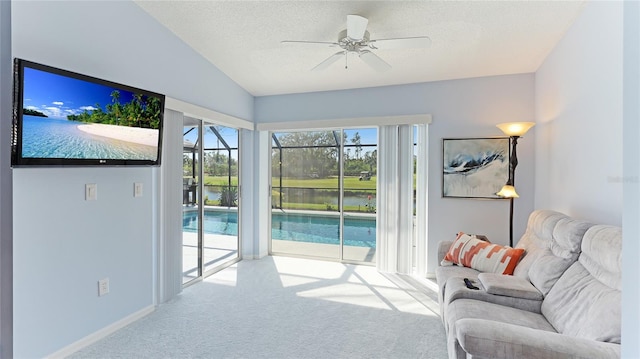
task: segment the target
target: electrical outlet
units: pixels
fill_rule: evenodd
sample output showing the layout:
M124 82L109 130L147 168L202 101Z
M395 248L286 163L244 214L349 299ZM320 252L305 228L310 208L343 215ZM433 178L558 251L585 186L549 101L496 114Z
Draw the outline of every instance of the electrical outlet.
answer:
M98 281L98 294L99 296L103 296L109 293L109 278L105 278Z

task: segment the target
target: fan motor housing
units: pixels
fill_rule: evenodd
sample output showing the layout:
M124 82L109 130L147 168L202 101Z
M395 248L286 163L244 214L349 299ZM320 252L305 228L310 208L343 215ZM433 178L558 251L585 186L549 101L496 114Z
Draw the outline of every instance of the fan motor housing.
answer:
M370 35L368 31L365 31L362 39L358 40L351 39L347 35L347 30L345 29L339 33L338 42L339 46L345 50L352 52L359 52L362 47L366 47L370 39Z

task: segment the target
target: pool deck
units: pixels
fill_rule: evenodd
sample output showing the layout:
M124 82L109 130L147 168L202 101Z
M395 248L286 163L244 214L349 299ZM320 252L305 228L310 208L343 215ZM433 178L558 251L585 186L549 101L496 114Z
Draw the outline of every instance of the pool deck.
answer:
M335 260L340 260L340 247L336 245L272 239L271 253L276 254L302 256ZM203 258L206 271L238 256L237 236L206 234L205 238ZM198 254L197 247L197 233L183 232L183 283L197 277ZM367 263L375 263L375 248L344 246L343 260Z
M272 239L271 252L275 254L285 254L340 260L340 246L336 245L319 243L304 242L285 240ZM343 260L350 261L368 263L375 263L375 248L351 246L344 246L343 255Z
M238 241L237 236L210 234L205 234L204 239L204 247L203 260L205 264L205 271L206 271L238 256ZM198 243L197 233L189 232L183 232L183 282L196 278L198 275L198 251L197 247Z
M275 254L301 256L336 260L340 260L340 246L333 244L315 243L286 240L272 239L270 253ZM205 264L205 271L238 256L238 241L237 236L210 234L205 234L203 260ZM183 276L185 282L197 277L198 252L197 247L197 233L189 232L183 232ZM342 260L366 263L375 263L376 249L368 247L344 246ZM332 217L338 217L340 212L332 211L297 210L285 209L272 209L272 213ZM360 213L346 212L344 217L351 218L375 219L376 213ZM237 208L231 208L215 206L204 206L205 210L237 212ZM185 206L182 211L196 211L198 206Z

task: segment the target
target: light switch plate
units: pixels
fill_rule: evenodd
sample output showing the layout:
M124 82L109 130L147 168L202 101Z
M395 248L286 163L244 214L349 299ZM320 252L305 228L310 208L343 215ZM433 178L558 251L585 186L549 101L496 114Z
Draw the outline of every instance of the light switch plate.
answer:
M85 200L89 201L90 200L97 200L97 184L93 183L90 183L85 185Z
M109 278L105 278L98 281L98 296L103 296L109 293Z
M143 183L139 183L137 182L135 183L134 184L134 197L142 197L143 193Z

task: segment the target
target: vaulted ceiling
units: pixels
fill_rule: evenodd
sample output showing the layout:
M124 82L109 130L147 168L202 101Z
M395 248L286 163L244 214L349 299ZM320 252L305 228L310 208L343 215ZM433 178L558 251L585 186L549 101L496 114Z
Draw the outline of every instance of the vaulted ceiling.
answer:
M241 86L255 96L370 87L498 75L535 72L583 9L586 1L176 1L137 1L138 5ZM428 48L386 49L370 50L393 67L389 71L381 72L374 70L355 55L351 54L321 71L310 70L340 49L324 45L282 44L282 40L300 40L336 42L340 32L346 28L347 18L352 13L368 19L367 29L372 39L425 36L432 40Z

